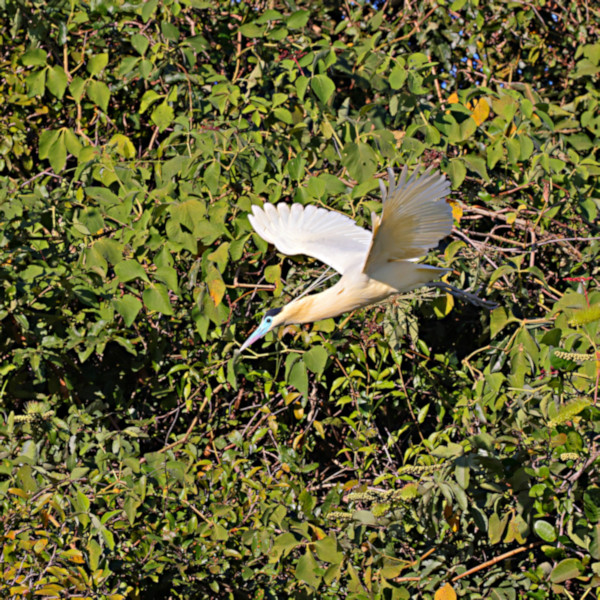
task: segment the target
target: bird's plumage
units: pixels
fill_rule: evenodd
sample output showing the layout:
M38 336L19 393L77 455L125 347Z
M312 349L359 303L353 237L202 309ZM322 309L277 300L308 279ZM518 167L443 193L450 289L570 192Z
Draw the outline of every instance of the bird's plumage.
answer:
M396 186L393 170L388 171L389 187L384 196L382 214L370 247L365 267L365 272L375 274L378 267L388 261L397 260L414 260L421 257L438 244L440 240L452 231L452 211L450 205L442 201L451 192L449 182L440 174L429 169L419 178L417 170L409 179L405 167Z
M262 208L256 205L252 206L252 214L248 218L255 231L266 241L273 244L281 253L288 255L304 254L317 259L343 274L350 267L356 265L357 261L364 260L371 242L372 233L358 226L350 217L313 205L303 206L297 203L290 205L280 202L277 206L265 202Z
M335 316L382 300L394 294L408 291L440 277L446 270L414 262L452 231L452 210L443 198L450 193L450 185L442 174L427 169L420 178L417 171L409 178L405 167L397 184L392 170L388 169L389 185L387 191L382 184L383 208L381 216L372 215L373 233L361 228L349 217L319 207L280 203L276 206L266 203L261 208L253 205L249 220L256 232L283 253L288 255L303 254L316 258L340 272L342 276L336 284L322 292L293 300L276 313L267 314L257 329L242 346L240 352L272 328L282 324L311 322Z

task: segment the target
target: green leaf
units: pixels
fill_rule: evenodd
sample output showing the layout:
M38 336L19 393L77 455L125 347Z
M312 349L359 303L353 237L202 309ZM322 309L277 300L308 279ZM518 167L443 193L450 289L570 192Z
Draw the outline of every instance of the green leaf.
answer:
M20 466L16 473L21 489L29 493L32 493L38 490L38 485L35 479L32 475L32 469L29 464L25 464Z
M85 266L90 270L100 275L101 278L105 278L108 267L108 264L106 260L98 250L93 246L85 250Z
M309 79L305 76L301 74L296 80L294 84L295 86L298 97L301 101L304 100L305 94L309 83Z
M337 541L332 533L316 542L314 548L319 559L326 562L337 564L343 560L344 556L343 552L339 548Z
M216 264L220 273L223 273L229 261L229 249L230 245L229 242L222 242L217 248L217 249L208 255L207 258L212 261ZM270 282L275 282L268 279L266 280Z
M47 70L46 86L52 94L59 99L63 97L68 84L68 80L63 68L59 66L55 66Z
M133 323L142 308L142 304L139 299L129 294L127 294L119 298L113 299L112 303L117 312L122 316L126 327L130 327Z
M75 101L75 102L79 103L85 91L86 84L86 80L79 77L74 77L69 86L69 90L71 94Z
M244 37L254 38L261 37L264 33L264 28L257 25L253 23L246 23L240 27L240 31Z
M344 147L342 153L342 164L347 168L350 175L352 177L360 183L365 181L373 176L377 167L377 157L374 151L368 144L361 142L349 142Z
M556 415L552 419L550 425L555 427L564 423L572 419L577 415L591 405L591 400L585 397L581 397L561 405Z
M304 397L308 396L308 377L305 363L301 360L299 360L293 365L288 378L288 383L294 386Z
M174 118L174 112L172 107L165 101L156 107L153 111L151 115L151 119L154 124L158 127L161 133L165 131L171 124Z
M98 252L105 258L105 260L114 265L122 261L123 246L112 238L103 238L96 241L93 247Z
M46 66L47 52L39 48L30 50L23 54L21 58L21 63L25 66Z
M177 42L179 40L180 34L179 28L167 21L162 21L160 25L162 35L169 41Z
M157 268L153 275L154 278L162 282L167 285L168 289L176 294L180 293L179 292L178 280L177 271L173 267L167 266L162 266Z
M64 132L59 132L59 133L55 141L48 150L48 159L55 173L59 173L64 167L66 163L67 153L67 148L66 148Z
M137 33L130 37L130 42L134 48L140 55L144 55L149 45L149 39L144 35Z
M45 91L45 87L46 75L47 70L46 69L38 71L32 73L27 76L26 81L28 92L28 97L40 96L44 95Z
M141 505L141 501L133 495L129 494L131 495L127 495L123 504L123 508L127 516L130 525L134 524L137 511L137 508Z
M309 548L307 548L305 554L297 560L295 571L296 578L310 585L315 588L319 586L321 578L315 573L319 567L317 562L311 552Z
M459 124L451 113L440 113L436 115L433 124L443 136L447 138L449 143L454 144L458 143L461 138L461 133Z
M218 194L220 187L220 181L221 169L220 165L218 161L214 161L208 166L204 172L204 180L210 192L213 196Z
M313 347L304 354L303 358L304 362L309 370L319 376L322 374L325 368L329 354L323 346L319 345Z
M136 152L135 148L133 144L128 137L122 134L116 134L109 140L109 145L114 145L119 155L127 159L131 159L136 156Z
M537 535L542 539L547 542L554 542L557 537L555 527L548 522L544 520L537 520L534 524L534 530Z
M115 274L122 284L134 279L139 278L149 283L149 279L144 268L140 264L137 260L133 259L125 260L115 265Z
M169 299L168 290L164 285L159 283L155 284L152 284L144 290L143 295L142 295L144 304L148 310L160 312L165 315L173 315L173 310Z
M38 150L40 159L44 159L48 158L52 147L57 140L60 134L60 130L55 130L47 129L42 132L39 139L39 148Z
M487 172L485 160L480 156L472 154L468 154L463 157L463 159L466 163L468 168L472 171L480 175L486 182L490 180Z
M284 123L289 125L293 125L293 120L292 115L288 109L281 107L279 107L274 109L273 113L276 118Z
M352 513L352 519L360 523L367 525L377 525L377 520L375 516L372 511L366 510L358 510Z
M79 222L88 230L82 232L86 235L96 235L101 233L105 226L105 222L102 216L102 212L96 207L85 208L85 209L79 213L78 218Z
M321 173L317 178L318 180L323 182L327 195L333 195L346 193L347 189L347 185L336 176L332 175L328 173Z
M269 553L269 562L278 562L281 558L289 555L299 544L295 536L288 531L277 536L273 542L273 544Z
M107 111L110 98L110 92L108 86L103 82L93 80L87 85L86 93L89 99L102 109L103 113Z
M87 544L87 548L90 567L92 572L96 572L99 566L100 559L102 555L102 548L98 542L94 539L90 539Z
M489 518L489 523L488 534L490 542L493 545L497 544L501 542L504 531L508 523L509 513L506 513L501 520L495 511Z
M406 70L403 64L397 64L390 73L389 80L390 85L392 89L397 90L401 88L406 80L408 75Z
M286 163L286 170L290 176L291 179L297 182L302 180L304 176L305 172L305 168L306 162L302 155L297 155Z
M519 159L520 153L520 144L518 139L513 138L506 140L507 155L509 163L513 165L516 165Z
M325 105L335 91L335 83L326 75L315 75L310 81L311 88L316 95L323 104Z
M86 68L89 74L93 77L101 73L104 69L108 63L109 55L106 53L94 55L90 58L87 63Z
M460 134L460 141L466 141L475 133L477 129L477 125L475 121L472 117L473 116L469 116L461 122L459 126Z
M301 28L305 27L308 21L310 15L310 11L306 10L299 10L294 12L287 18L285 23L288 28L292 30Z
M72 154L76 157L78 157L82 149L82 145L75 133L70 129L63 129L64 141L68 152Z
M457 482L462 489L462 490L466 490L469 488L470 478L470 469L469 465L468 458L464 456L458 457L455 462L455 477Z
M453 189L457 189L463 182L466 175L466 168L464 164L460 158L454 158L450 160L447 171L451 181Z
M501 160L503 156L504 148L501 140L499 140L487 146L486 155L487 165L489 169L493 169L497 163Z
M142 95L139 112L142 115L153 103L162 98L163 97L153 90L148 90Z
M550 573L550 581L553 583L560 583L577 577L583 573L584 567L579 559L571 558L567 558L558 563Z
M587 518L591 523L596 523L600 522L600 488L594 487L589 487L583 495L583 501L584 511Z
M511 315L507 314L506 310L502 307L498 307L491 311L490 316L490 337L491 339L495 338L498 333L506 326L511 323L519 321Z

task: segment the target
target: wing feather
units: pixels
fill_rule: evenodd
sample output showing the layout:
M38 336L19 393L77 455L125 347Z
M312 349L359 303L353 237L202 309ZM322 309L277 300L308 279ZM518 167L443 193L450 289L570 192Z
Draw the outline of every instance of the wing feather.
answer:
M264 240L274 245L280 253L289 255L304 254L313 257L330 266L342 274L351 267L364 264L372 238L372 233L360 227L349 217L314 205L305 205L280 203L276 205L265 203L262 208L256 205L252 206L252 213L248 217L253 228Z
M413 261L424 255L452 230L452 209L443 199L450 193L450 184L442 174L427 169L419 178L418 170L408 179L406 166L402 172L397 185L392 170L388 169L389 187L385 195L381 220L374 236L365 265L364 273L373 273L388 262L404 260Z

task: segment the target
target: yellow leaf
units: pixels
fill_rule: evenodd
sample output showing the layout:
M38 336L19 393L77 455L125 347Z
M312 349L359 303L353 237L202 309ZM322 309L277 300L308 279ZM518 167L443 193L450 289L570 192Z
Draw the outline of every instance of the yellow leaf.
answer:
M485 98L479 98L476 102L472 110L472 116L475 121L477 125L481 125L488 117L490 112L490 108L488 103Z
M17 594L25 594L31 591L29 586L23 585L17 585L19 586L14 586L10 588L10 592L13 596Z
M457 595L452 586L448 582L444 586L436 591L434 596L434 600L457 600Z
M320 421L316 420L312 423L321 438L325 439L325 431L323 425Z
M82 552L77 549L70 549L60 553L63 557L75 563L82 564L85 562L84 556L83 556Z
M304 442L304 437L303 433L299 433L294 439L292 443L292 448L295 452L296 451L300 448L301 448Z
M397 131L392 131L392 133L394 137L396 142L399 143L402 141L405 135L405 131L395 130Z
M49 543L48 539L44 538L43 538L36 541L33 547L33 551L37 554L38 554L43 551L48 544Z
M220 274L207 282L210 296L216 306L218 306L221 302L226 290L225 282L220 278Z
M451 200L448 201L452 208L452 214L454 219L458 222L461 218L463 214L463 210L461 206L458 202Z
M320 528L310 523L309 524L309 525L313 531L315 536L317 540L321 540L328 536L327 535L321 528Z
M28 499L29 495L23 490L19 488L9 488L8 491L10 493L18 496L25 499Z
M451 103L457 103L460 101L456 92L453 92L448 98L448 102Z
M297 392L290 392L288 393L283 395L284 401L286 406L297 399L301 394Z
M37 589L34 593L34 595L38 595L50 598L60 598L61 592L65 590L62 586L55 584L47 584L42 587Z
M128 137L122 134L116 134L110 139L109 145L114 145L116 148L118 154L127 159L135 158L136 153L135 148L133 144Z
M47 567L47 572L50 573L56 577L60 579L64 579L69 578L70 574L68 570L62 567L54 566L51 566Z

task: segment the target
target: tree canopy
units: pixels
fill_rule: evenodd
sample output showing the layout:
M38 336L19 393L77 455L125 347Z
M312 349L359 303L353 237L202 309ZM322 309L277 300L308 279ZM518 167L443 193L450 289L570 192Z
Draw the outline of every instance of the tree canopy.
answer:
M598 470L600 343L599 241L600 13L594 2L439 0L359 2L285 2L5 0L1 3L0 230L0 590L6 598L438 599L595 598L600 581L600 492ZM234 362L233 352L256 325L262 311L286 302L322 268L305 257L283 257L252 231L247 216L253 204L282 201L323 206L348 214L364 227L381 207L378 180L387 167L434 165L451 180L455 230L426 261L451 270L446 281L498 303L491 312L440 293L413 293L346 316L275 331Z

